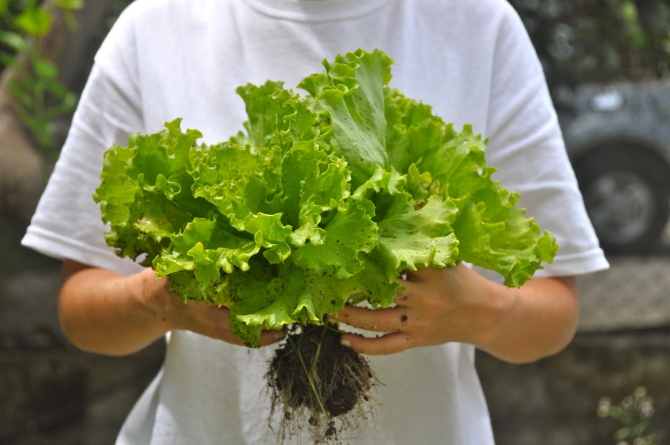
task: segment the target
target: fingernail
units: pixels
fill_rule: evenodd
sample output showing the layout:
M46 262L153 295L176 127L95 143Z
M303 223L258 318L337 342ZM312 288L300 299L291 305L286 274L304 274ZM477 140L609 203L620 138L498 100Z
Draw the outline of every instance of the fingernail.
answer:
M352 345L350 341L346 340L341 340L341 345L342 345L348 348L351 348Z
M285 336L286 335L282 332L275 334L274 337L275 340L279 340L284 338Z

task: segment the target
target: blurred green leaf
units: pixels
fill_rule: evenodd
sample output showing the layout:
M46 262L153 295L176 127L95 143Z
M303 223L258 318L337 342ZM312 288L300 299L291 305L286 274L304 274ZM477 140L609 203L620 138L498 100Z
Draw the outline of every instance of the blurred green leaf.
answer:
M643 31L639 30L637 31L632 33L630 37L630 40L633 45L638 48L643 48L647 46L647 38Z
M55 82L53 82L48 85L47 89L50 94L59 99L63 99L66 95L70 93L64 86L59 83Z
M37 76L44 79L55 79L58 74L58 70L57 66L53 63L47 60L40 58L33 61L33 67Z
M54 118L69 112L73 110L77 103L77 96L73 93L67 93L62 99L60 103L50 108L45 112L45 116L49 121Z
M14 80L9 83L9 89L13 96L17 98L21 103L27 107L32 107L34 104L34 100L33 96L26 91L18 81Z
M640 423L636 425L633 429L633 435L635 436L639 436L643 434L649 426L649 422L647 421L641 421Z
M3 52L0 52L0 70L4 67L11 66L14 62L15 58L14 55Z
M0 42L10 48L18 52L26 50L27 44L24 38L19 34L14 32L6 31L0 31Z
M77 28L77 21L74 13L70 10L64 10L63 13L64 18L66 23L68 27L71 31L75 31Z
M620 441L629 438L631 435L631 428L629 427L624 427L616 431L614 437L616 441Z
M621 13L623 18L627 23L632 24L638 24L638 11L636 6L634 2L629 0L627 0L622 3L621 8Z
M52 25L52 16L46 11L37 7L30 7L25 10L16 18L15 22L18 27L29 35L40 37L48 33Z
M36 87L37 79L35 75L30 71L23 71L17 79L17 84L21 86L24 90L32 92ZM34 97L34 94L31 95Z
M11 0L0 0L0 13L5 13L3 12L7 11L10 1Z
M56 5L60 8L67 10L74 11L83 9L84 5L84 0L56 0Z
M18 105L15 110L18 117L22 124L26 126L30 130L37 141L39 146L43 148L47 148L53 146L53 127L49 119L47 119L42 115L33 113Z

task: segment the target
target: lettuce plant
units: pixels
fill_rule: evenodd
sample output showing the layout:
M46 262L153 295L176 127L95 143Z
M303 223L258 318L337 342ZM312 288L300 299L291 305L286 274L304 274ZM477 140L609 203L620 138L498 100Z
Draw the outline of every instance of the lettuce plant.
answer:
M426 267L444 268L464 261L501 273L507 286L522 286L544 262L551 262L558 248L554 238L516 207L519 195L504 189L491 176L496 170L485 162L486 142L467 125L459 132L433 113L430 106L408 98L390 86L392 60L382 51L358 51L324 62L325 71L307 76L298 86L309 94L300 95L271 80L260 86L249 84L236 89L246 104L248 119L242 132L215 146L196 143L202 134L195 130L181 131L179 118L165 125L165 129L157 134L131 136L128 147L113 146L105 152L101 184L93 197L101 206L103 220L110 225L105 240L121 256L137 259L145 254L142 265L153 266L158 276L169 276L170 287L182 297L230 307L233 333L251 347L257 347L261 329L281 329L288 325L323 324L325 315L337 313L354 294L376 307L389 307L399 286L397 278L403 271Z

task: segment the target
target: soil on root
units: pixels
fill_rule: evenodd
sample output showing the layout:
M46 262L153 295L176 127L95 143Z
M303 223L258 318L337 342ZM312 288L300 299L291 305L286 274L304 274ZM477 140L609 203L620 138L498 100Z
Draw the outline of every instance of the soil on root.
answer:
M276 411L280 411L279 438L280 444L307 428L315 444L328 443L340 443L369 421L373 421L374 399L370 392L378 383L366 359L354 351L340 344L340 333L328 326L308 326L299 333L290 334L283 345L276 351L266 375L272 403L271 420Z

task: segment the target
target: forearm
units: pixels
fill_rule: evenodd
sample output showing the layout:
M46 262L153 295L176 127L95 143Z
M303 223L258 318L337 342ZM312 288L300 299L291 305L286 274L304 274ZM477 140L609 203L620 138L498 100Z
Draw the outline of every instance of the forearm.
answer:
M154 279L153 274L143 273L128 277L103 269L85 267L73 262L66 262L63 273L63 283L61 287L59 299L59 315L62 329L75 346L86 351L117 356L129 354L138 351L162 336L169 330L168 323L144 301L150 293L148 279Z
M574 277L535 278L518 289L510 288L491 282L491 301L499 302L499 317L478 341L478 347L503 360L515 363L530 362L560 352L573 338L578 321L579 305Z

